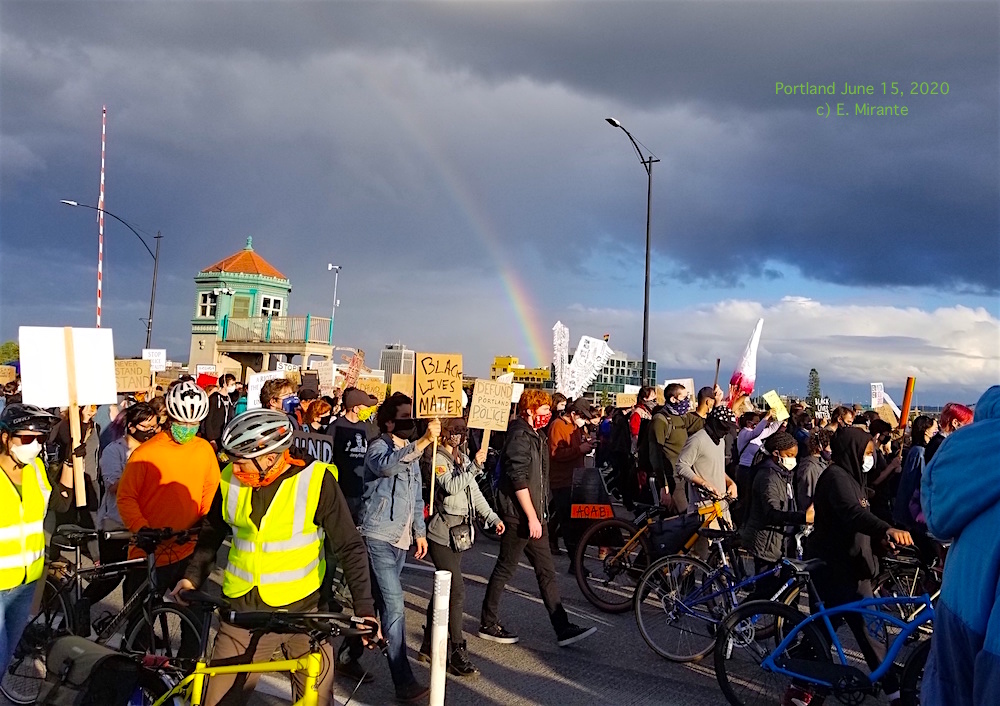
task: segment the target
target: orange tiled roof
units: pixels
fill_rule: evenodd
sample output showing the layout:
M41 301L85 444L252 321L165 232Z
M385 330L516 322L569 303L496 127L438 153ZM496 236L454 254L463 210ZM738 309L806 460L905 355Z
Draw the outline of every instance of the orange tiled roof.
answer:
M248 238L246 247L242 250L237 252L202 270L202 272L221 272L253 274L282 279L287 279L284 275L265 260L252 249L252 238Z

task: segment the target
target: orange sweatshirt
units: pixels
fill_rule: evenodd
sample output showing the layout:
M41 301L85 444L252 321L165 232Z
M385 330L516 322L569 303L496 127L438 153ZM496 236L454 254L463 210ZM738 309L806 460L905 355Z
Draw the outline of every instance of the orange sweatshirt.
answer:
M137 448L129 458L120 481L117 496L118 507L124 524L130 531L135 532L144 527L181 530L193 527L208 513L220 483L220 471L217 459L211 445L202 438L196 438L185 444L176 443L168 432L161 432ZM197 541L192 540L179 545L171 541L160 546L157 551L157 566L167 565L188 557L194 550ZM144 552L133 547L129 551L129 559L145 556Z

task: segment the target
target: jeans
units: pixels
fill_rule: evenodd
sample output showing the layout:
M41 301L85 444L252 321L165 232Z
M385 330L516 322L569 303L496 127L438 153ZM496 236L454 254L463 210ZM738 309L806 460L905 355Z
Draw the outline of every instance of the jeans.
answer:
M550 546L557 547L558 535L562 535L570 560L571 571L575 565L576 551L579 535L577 524L571 517L571 488L551 489L551 497L549 505L549 512L550 520L548 526L551 542Z
M499 556L488 583L481 614L481 624L485 626L497 623L500 598L508 581L512 577L522 554L526 555L535 572L542 599L557 635L562 633L570 623L559 594L552 557L549 548L546 523L542 523L542 536L538 539L532 539L527 536L528 528L510 524L501 538Z
M388 642L388 662L394 685L398 688L414 683L415 679L407 655L405 640L405 606L400 578L407 552L384 541L365 537L370 563L373 598L381 622L383 634Z
M30 614L37 582L37 581L17 586L7 590L0 590L0 666L5 674L15 649L30 618Z
M456 552L449 547L429 540L429 553L436 569L451 572L452 576L449 601L449 638L453 646L463 642L462 624L463 620L465 590L462 576L461 565L463 553ZM426 630L428 636L432 628L433 606L434 602L433 595L428 604Z

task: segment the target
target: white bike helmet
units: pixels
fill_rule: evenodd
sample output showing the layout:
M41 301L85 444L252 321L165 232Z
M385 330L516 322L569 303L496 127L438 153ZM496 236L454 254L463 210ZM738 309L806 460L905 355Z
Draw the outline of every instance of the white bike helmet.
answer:
M166 395L165 402L168 415L178 422L190 424L200 422L207 416L209 407L209 399L207 393L191 381L186 381L170 388Z
M282 452L292 445L294 429L287 415L280 411L267 409L259 409L246 412L236 417L227 424L221 436L221 445L226 452L236 458L251 459L271 453Z

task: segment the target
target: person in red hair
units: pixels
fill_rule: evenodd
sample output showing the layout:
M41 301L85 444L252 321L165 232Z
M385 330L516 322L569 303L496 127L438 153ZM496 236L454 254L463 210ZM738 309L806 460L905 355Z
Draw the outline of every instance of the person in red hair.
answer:
M947 403L943 409L939 419L938 431L927 444L925 451L925 464L929 463L940 446L948 436L959 428L972 422L974 414L969 407L956 403Z
M561 602L552 556L548 541L547 518L549 487L549 452L544 429L551 419L551 398L543 391L531 388L523 393L517 405L517 417L510 422L500 460L501 471L498 492L498 512L506 528L501 540L497 562L490 577L481 611L480 638L504 644L517 643L518 637L501 626L498 616L499 604L507 583L513 575L522 554L526 554L535 572L541 596L560 646L567 646L597 632L595 627L585 628L572 624Z

